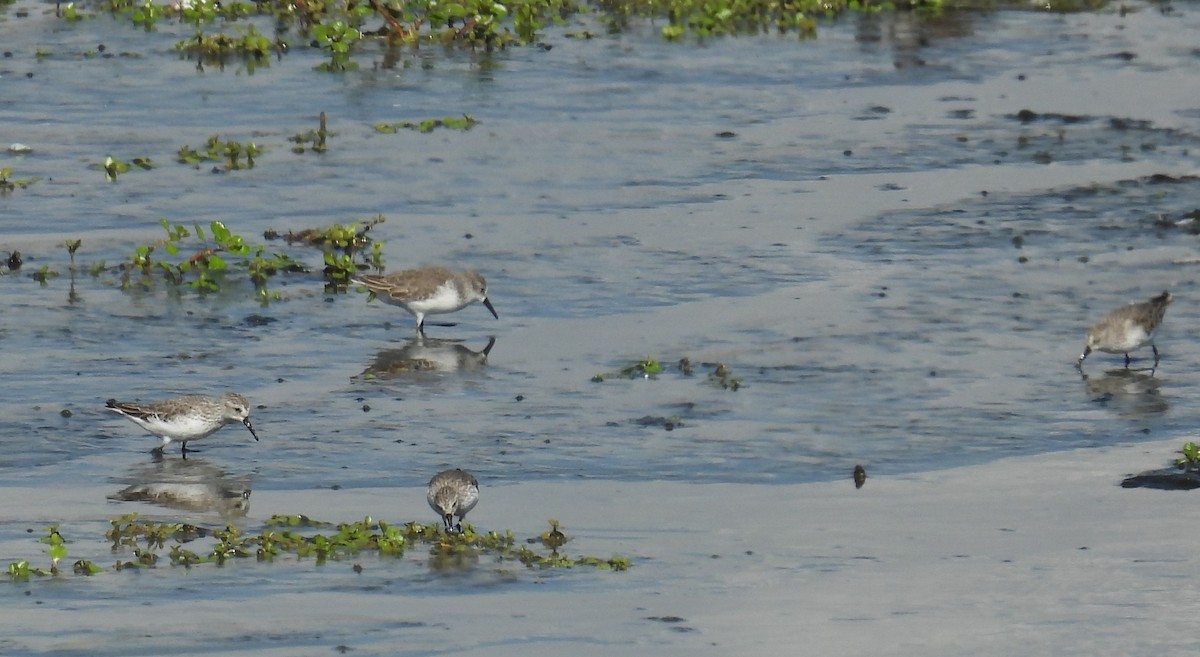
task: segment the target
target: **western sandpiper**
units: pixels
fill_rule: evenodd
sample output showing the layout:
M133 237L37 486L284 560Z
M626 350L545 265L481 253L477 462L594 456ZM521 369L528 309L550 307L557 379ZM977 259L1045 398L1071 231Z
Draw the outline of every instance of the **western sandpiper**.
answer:
M418 333L422 331L425 315L451 313L459 310L478 300L498 319L498 315L487 296L487 283L481 275L471 270L455 272L442 266L402 271L384 275L360 275L353 281L366 287L383 302L403 308L415 316Z
M430 480L427 492L427 502L443 521L446 531L462 531L461 522L479 500L478 482L471 474L461 469L441 471ZM453 519L456 515L459 521L456 526Z
M1133 351L1149 343L1154 353L1154 368L1159 364L1159 354L1153 342L1154 333L1161 323L1168 306L1173 302L1173 296L1165 290L1161 295L1155 297L1146 302L1134 303L1115 309L1087 331L1085 348L1076 365L1081 366L1085 358L1094 350L1125 355L1125 367L1129 366L1131 360L1128 352Z
M245 397L235 393L227 393L218 398L204 395L190 395L154 403L121 402L110 398L106 404L107 408L128 418L152 434L162 439L162 444L155 451L161 452L172 440L182 443L182 452L186 455L188 442L205 438L227 424L240 422L249 430L254 438L258 439L249 419L249 406Z

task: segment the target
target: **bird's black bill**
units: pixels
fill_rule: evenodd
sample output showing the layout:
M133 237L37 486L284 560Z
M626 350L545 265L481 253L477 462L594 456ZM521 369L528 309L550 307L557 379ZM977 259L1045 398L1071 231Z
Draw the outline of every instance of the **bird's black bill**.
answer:
M247 418L242 421L245 427L249 430L256 441L260 441L259 440L256 433L253 428L249 419Z
M498 315L492 304L489 299L485 298L482 302L495 318L498 319Z

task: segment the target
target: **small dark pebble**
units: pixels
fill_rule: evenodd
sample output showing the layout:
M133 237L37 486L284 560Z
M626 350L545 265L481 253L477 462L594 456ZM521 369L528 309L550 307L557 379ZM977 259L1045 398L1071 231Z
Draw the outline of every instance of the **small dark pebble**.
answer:
M515 400L519 402L524 400L524 396L522 395L517 395L515 398Z
M362 409L363 412L369 412L371 408L368 404L363 404Z
M716 137L723 139L729 139L734 138L738 135L731 131L722 131L717 133L716 132Z
M256 327L259 326L263 326L278 321L277 318L256 314L245 317L244 323L248 326Z
M68 418L72 417L73 413L68 409L64 409L60 411L60 416L64 418Z
M864 466L856 465L853 471L853 478L856 488L857 489L861 489L864 484L867 477Z

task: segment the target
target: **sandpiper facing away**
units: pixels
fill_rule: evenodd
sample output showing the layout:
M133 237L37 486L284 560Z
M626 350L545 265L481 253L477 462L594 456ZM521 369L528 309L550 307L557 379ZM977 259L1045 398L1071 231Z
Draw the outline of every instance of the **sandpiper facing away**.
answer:
M1167 290L1146 302L1134 303L1115 309L1087 331L1085 348L1076 365L1081 366L1085 358L1094 350L1125 355L1125 366L1128 367L1131 361L1129 353L1149 343L1154 353L1154 368L1159 364L1159 353L1153 342L1154 333L1161 323L1168 306L1172 303L1173 297Z

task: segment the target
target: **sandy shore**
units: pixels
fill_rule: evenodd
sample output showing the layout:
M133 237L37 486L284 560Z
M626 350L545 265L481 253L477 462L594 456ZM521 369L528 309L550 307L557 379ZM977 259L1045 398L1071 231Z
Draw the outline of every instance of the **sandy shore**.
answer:
M557 517L574 539L567 552L631 556L635 567L626 573L517 571L513 580L484 583L492 568L458 576L425 572L396 564L367 560L363 575L351 575L348 564L275 566L296 569L291 584L256 593L252 565L186 570L165 566L143 574L108 572L64 590L43 580L13 586L33 594L4 604L8 626L26 629L8 648L21 652L148 654L168 647L180 654L199 654L219 645L221 654L295 654L324 645L349 647L357 654L561 655L564 651L590 655L669 654L775 655L780 653L853 655L1184 654L1200 642L1188 630L1200 600L1190 583L1198 535L1188 493L1119 488L1123 475L1164 464L1178 444L1167 442L1074 451L902 477L873 476L857 491L851 480L787 486L596 482L519 484L489 488L472 518L482 527L511 527L521 536L542 530L535 519ZM424 519L422 491L411 488L255 493L248 525L275 513L305 509L335 521L374 517ZM179 595L150 594L154 614L126 613L110 597L126 598L139 609L147 586L179 590ZM202 590L210 586L223 589L206 603ZM77 509L83 517L117 507ZM67 639L55 630L66 623L74 629Z

